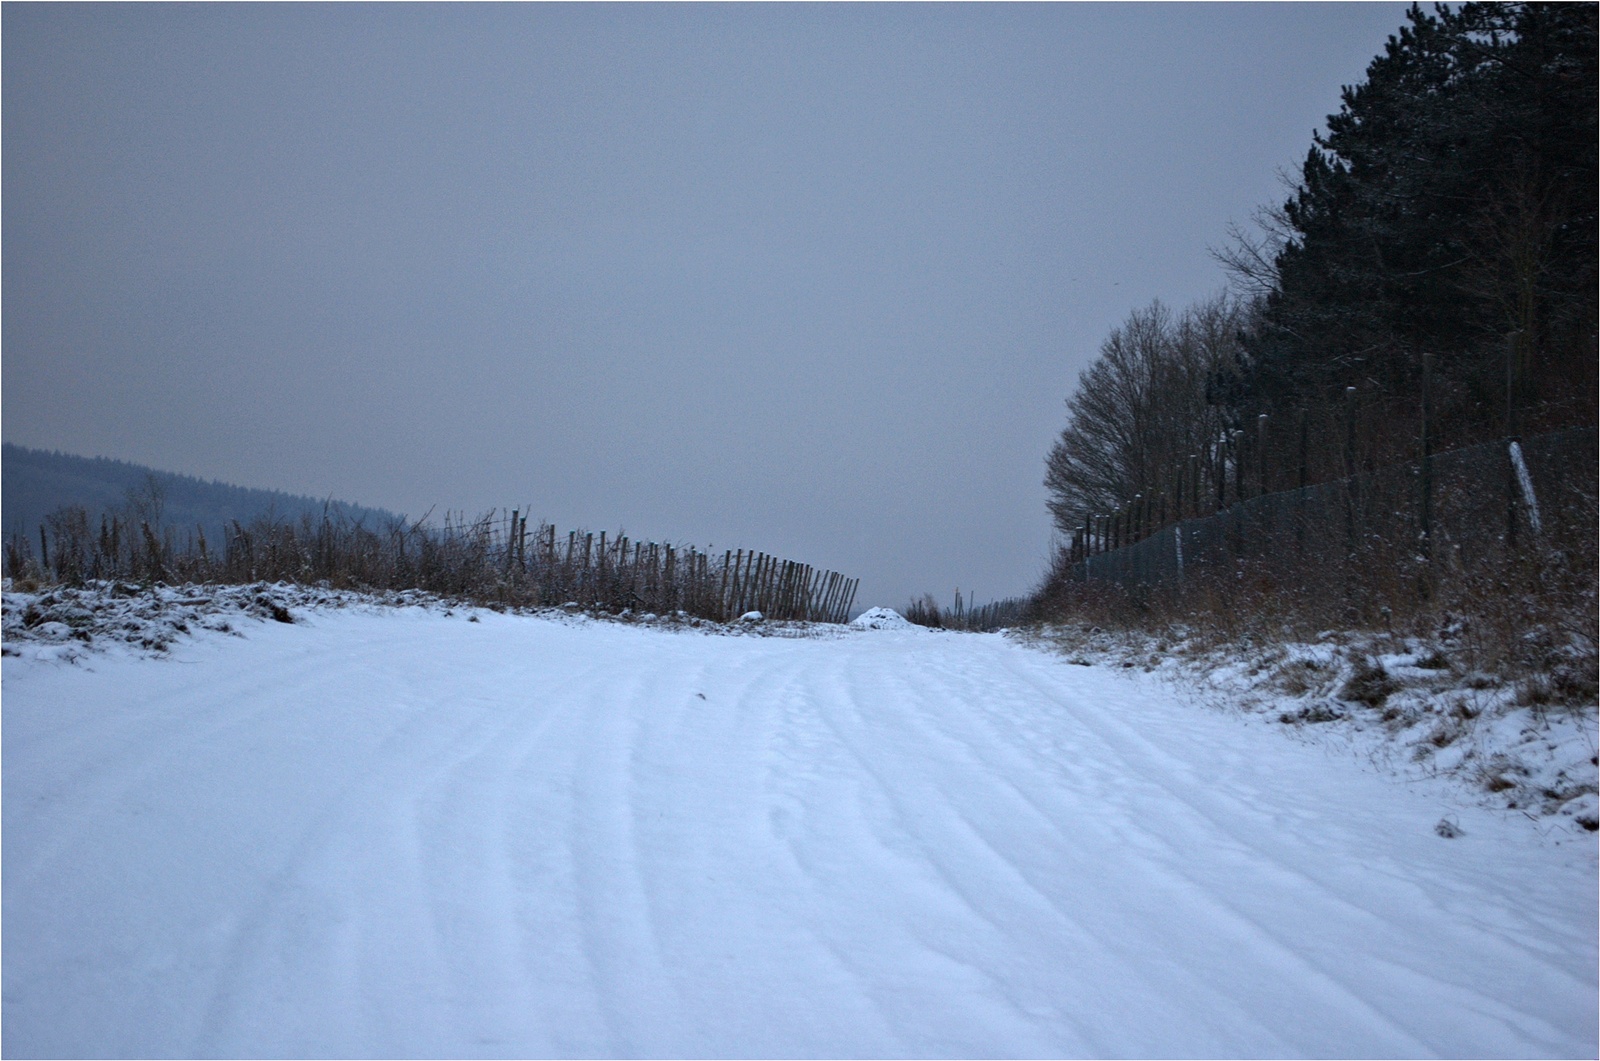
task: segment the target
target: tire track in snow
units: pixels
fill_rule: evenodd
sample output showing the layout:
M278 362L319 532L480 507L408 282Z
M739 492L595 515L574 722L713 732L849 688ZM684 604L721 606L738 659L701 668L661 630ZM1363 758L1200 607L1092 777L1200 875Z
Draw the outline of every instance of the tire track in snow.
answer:
M1138 906L1118 901L1124 915L1083 922L1111 956L1117 955L1116 937L1104 927L1135 917L1147 920L1154 909L1167 906L1201 906L1190 919L1217 931L1219 921L1231 922L1233 936L1240 948L1259 952L1261 942L1270 945L1283 958L1322 978L1326 986L1342 991L1343 985L1324 976L1320 970L1282 946L1253 919L1240 916L1234 906L1205 891L1184 870L1180 850L1154 831L1137 829L1138 813L1128 816L1098 857L1103 860L1116 859L1119 848L1143 862L1159 854L1161 863L1123 872L1125 877L1156 879L1165 885L1182 884L1180 888L1160 887L1160 901ZM970 750L982 774L998 779L1019 776L1015 743L1005 739L985 710L968 717L969 730L964 739L951 742ZM993 862L1004 867L1062 917L1075 921L1065 901L1053 895L1047 881L1029 869L1033 861L1021 859L1002 849L977 819L952 802L952 814L994 857ZM1181 970L1186 982L1163 984L1157 994L1208 997L1211 1007L1228 1008L1230 1002L1196 969ZM1136 757L1118 753L1119 769L1101 769L1102 774L1118 777L1124 786L1160 781L1162 773ZM919 667L906 683L920 690L948 690L966 675L938 672ZM1100 735L1083 727L1077 760L1101 760ZM1005 785L1060 836L1055 818L1013 782ZM1401 1028L1392 1025L1387 1029L1410 1047L1418 1046ZM985 701L1002 701L1004 688L989 687ZM1077 818L1093 822L1092 810L1086 815L1080 801ZM1189 826L1203 830L1217 824L1207 819ZM1365 1006L1365 1001L1351 994L1345 1000ZM1370 1015L1383 1021L1388 1019L1374 1009ZM1272 1031L1261 1024L1259 1032L1271 1037ZM1082 830L1073 839L1083 841Z
M1460 1034L1457 1047L1444 1049L1447 1054L1471 1053L1487 1041L1506 1040L1484 1018L1516 1026L1516 1036L1552 1044L1562 1041L1560 1032L1546 1021L1497 1001L1469 982L1438 980L1440 968L1395 961L1384 963L1420 981L1409 993L1386 992L1368 985L1376 956L1368 955L1357 968L1343 955L1328 954L1326 960L1314 960L1320 949L1308 945L1305 932L1277 928L1231 899L1226 891L1188 871L1194 860L1182 856L1175 844L1151 831L1150 837L1178 855L1168 865L1187 882L1191 895L1221 919L1228 919L1254 933L1286 964L1303 968L1337 994L1328 998L1331 1009L1345 999L1369 1013L1404 1044L1403 1051L1421 1056L1434 1051L1407 1025L1415 1009L1397 1003L1423 986L1455 993L1461 1021L1474 1031ZM1129 776L1138 776L1160 788L1167 803L1176 804L1197 815L1209 829L1229 838L1252 865L1276 875L1275 890L1292 883L1303 920L1306 896L1315 896L1334 909L1321 915L1335 921L1340 910L1354 916L1364 938L1376 942L1393 935L1414 936L1415 929L1376 904L1359 902L1346 891L1328 885L1323 878L1285 860L1256 836L1241 831L1237 822L1259 818L1249 792L1220 794L1209 784L1178 785L1165 765L1189 766L1113 711L1072 711L1075 720L1121 762ZM1032 659L1018 673L1044 696L1062 703L1060 687L1040 675L1045 669ZM1392 875L1425 903L1430 897L1420 881L1413 876ZM1325 827L1336 823L1325 817L1315 824ZM1363 862L1362 872L1370 876L1374 868ZM1265 793L1258 788L1253 794L1259 800Z
M850 858L853 838L871 830L860 828L867 820L850 763L854 757L828 722L824 707L837 685L838 659L809 655L768 680L768 698L781 706L781 726L776 730L763 790L781 805L768 811L769 821L780 821L785 860L794 871L797 890L803 890L814 906L852 909L860 905L892 906L878 887L882 880L856 880L858 873L872 867L857 865L861 858ZM884 1045L856 1052L888 1056L913 1056L930 1053L902 1031L905 1022L897 1020L875 988L878 980L863 960L859 943L862 934L846 915L811 919L802 927L860 1001L873 1028L872 1039ZM876 853L887 862L902 863L905 856L880 843ZM774 752L783 762L771 761Z
M5 1048L12 1053L870 1056L1593 1052L1594 944L1562 904L1594 883L1545 849L1509 846L1530 868L1493 856L1490 819L1471 818L1467 841L1440 842L1393 791L1238 721L1168 704L1147 684L1059 663L992 638L883 632L822 641L717 638L484 616L482 622L349 615L195 649L193 671L142 660L105 660L101 676L8 668L6 804L6 888ZM128 842L118 837L126 800L146 801L168 825ZM89 692L115 707L50 716L50 699ZM1416 844L1388 835L1418 825ZM59 808L32 812L43 793Z
M28 821L25 828L7 829L7 898L47 890L77 924L45 921L10 934L12 943L40 931L44 950L62 954L79 936L143 952L136 975L158 989L186 972L188 992L227 964L223 956L240 930L241 919L231 914L209 921L198 914L244 889L249 895L280 886L288 879L282 865L274 867L272 851L297 849L347 798L350 782L334 778L310 796L319 811L305 818L255 819L252 830L231 829L228 823L250 813L252 796L276 800L295 787L296 777L262 772L254 761L264 752L291 750L316 735L338 732L300 714L283 715L280 700L259 701L261 674L227 675L210 689L202 676L210 651L243 646L228 643L204 646L197 660L96 660L97 668L61 672L62 715L80 715L71 723L78 732L101 720L116 736L83 756L83 766L62 772L83 779L69 791L54 787L70 824ZM180 1001L160 990L125 992L108 983L91 1024L161 1024L173 1035L174 1050L185 1050L204 1026L203 1008L179 1012ZM265 656L268 668L290 663L278 692L290 699L306 699L321 684L316 671L302 673L305 662L329 655L329 650L302 651L272 628L249 648ZM177 921L142 939L132 935L145 905L173 891L187 898ZM115 887L58 866L68 855L94 866L116 867ZM143 668L156 681L131 691L122 690L116 678L128 666ZM7 744L7 791L37 765L13 771L15 747ZM60 764L63 744L77 739L70 730L45 761ZM180 933L198 933L207 943L197 954ZM100 966L105 957L86 952L82 961ZM59 879L47 886L38 878L53 871ZM16 836L29 838L19 853Z
M1048 835L1031 839L1030 851L1055 854L1066 879L1092 877L1095 864L1112 856L1106 848L1087 858L1075 854L1072 844L1084 838L1066 829L1038 802L1023 795L1008 771L993 768L994 749L1004 747L987 734L953 737L951 724L973 720L925 710L949 695L930 675L929 660L918 658L915 664L877 678L893 687L893 694L873 696L873 703L901 705L900 731L888 741L870 738L857 742L867 747L907 743L929 734L942 749L958 755L956 775L945 783L945 817L949 824L940 835L920 830L921 856L947 886L1006 938L1006 949L1035 947L1040 937L1062 936L1060 949L1079 958L1090 951L1098 968L1125 965L1127 932L1119 917L1084 917L1068 895L1059 895L1061 878L1054 889L1027 868L1026 861L1002 849L995 836L961 807L961 799L992 806L994 790L1021 800L1030 817L1044 826ZM1059 1025L1070 1028L1074 1052L1099 1056L1119 1052L1103 1046L1104 1033L1080 1015L1076 1018L1047 1003L1034 1011L1050 1014ZM1140 984L1145 994L1214 994L1209 984L1186 969L1155 969L1161 983ZM1092 979L1061 979L1062 990L1073 997L1079 1011L1115 1010L1114 1001ZM1012 916L1010 928L981 909L1007 903L1019 911L1044 909L1045 918ZM1026 989L1024 984L1000 981L1011 993ZM1017 887L1038 901L1032 904L1013 895ZM979 857L963 856L962 836ZM859 674L850 685L859 690L869 679ZM945 697L925 695L927 689L941 689ZM1269 1038L1274 1053L1281 1049L1281 1041ZM992 747L987 757L979 750L986 742ZM1226 1008L1228 999L1217 997L1213 1002ZM873 770L869 759L862 757L863 768ZM935 794L923 793L918 796L923 803ZM981 789L984 799L969 798ZM936 753L926 758L940 763Z
M923 704L908 686L909 668L863 675L849 653L841 653L841 662L820 702L833 708L819 713L840 748L851 758L858 776L870 783L871 799L861 802L861 820L884 858L903 868L896 876L919 887L902 901L911 908L897 912L898 929L915 947L945 956L981 982L941 999L936 1009L965 1014L950 1023L989 1028L1009 1026L1013 1038L1038 1019L1039 1012L1013 999L1015 982L935 940L940 923L951 937L983 935L994 953L1013 948L1020 923L1035 934L1059 939L1063 951L1080 951L1099 942L1037 890L1015 874L995 874L989 858L995 851L978 832L965 828L944 791L914 773L937 767L947 775L953 767L958 783L992 792L997 778L970 771L969 749L942 739L930 746L930 718L914 709ZM1098 1054L1103 1049L1087 1026L1056 1014L1055 1052ZM972 1052L981 1047L981 1039L948 1027L936 1041L938 1052ZM1048 1037L1016 1049L1025 1053L1052 1052ZM1008 877L1023 885L1023 898L1001 885ZM972 1012L981 997L989 1013ZM953 750L959 759L952 765L945 756ZM1039 919L1041 905L1049 916Z
M520 744L535 744L555 720L554 715L497 714L484 696L454 696L446 700L424 689L424 704L356 765L358 774L341 791L343 804L311 819L307 832L280 863L242 923L246 930L231 944L226 975L218 986L202 1040L204 1053L238 1053L240 1014L257 1007L263 983L296 997L307 1009L365 1013L364 1040L416 1045L405 1033L450 999L471 996L493 978L476 973L480 951L458 937L475 929L476 915L452 926L441 891L465 892L473 906L503 891L492 875L480 875L466 888L440 873L460 874L462 851L493 861L498 857L495 843L463 844L449 818L451 788L473 783L472 769L501 757L507 737L524 730ZM284 983L281 968L301 950L317 951L319 939L300 940L294 930L310 919L338 925L336 937L355 952L301 964L354 970L349 979L332 978L318 985ZM391 982L416 965L420 950L426 969L443 971L453 989L431 998L425 1012L376 1004L386 998L406 995ZM295 1021L269 1029L246 1027L247 1037L292 1035ZM582 673L554 686L553 693L590 683ZM501 925L484 925L478 938L505 938ZM389 648L378 646L377 658L352 664L378 669ZM471 830L482 833L469 816L459 817Z
M1166 875L1172 883L1181 883L1187 903L1202 915L1198 920L1209 925L1212 932L1230 922L1233 926L1233 934L1247 950L1276 953L1280 961L1302 969L1334 994L1324 999L1331 1011L1351 1008L1364 1009L1387 1041L1408 1044L1414 1052L1425 1052L1418 1039L1348 983L1288 945L1263 923L1229 901L1224 893L1210 889L1197 878L1182 869L1182 859L1168 860L1172 868ZM1169 795L1177 794L1166 778L1167 771L1152 768L1150 763L1130 754L1123 748L1114 758L1123 764L1118 770L1130 783L1138 784L1142 775L1166 788ZM952 685L947 674L939 673L939 659L934 659L926 667L908 668L907 673L918 677L906 679L909 685L921 681L946 690ZM1277 870L1287 879L1293 880L1298 876L1290 867L1277 865L1258 848L1244 844L1238 849L1251 853L1260 869ZM1329 900L1359 914L1369 914L1368 908L1345 901L1344 897L1331 889L1322 888L1314 878L1301 877L1296 883L1312 886L1325 893ZM1214 817L1197 805L1190 808L1200 814L1199 828L1224 837L1231 835ZM989 740L968 738L957 742L976 749L1002 747L1005 742L995 741L991 732ZM1149 837L1159 847L1165 847L1177 854L1178 849L1158 833L1151 831ZM970 816L962 815L976 833L988 840L988 835ZM991 686L983 700L992 703L1002 700ZM1025 877L1022 864L995 850ZM990 770L993 776L1007 776L1010 770ZM1128 822L1140 820L1137 816L1124 816ZM1383 921L1385 927L1394 928L1393 921ZM1051 689L1052 693L1059 699L1059 690ZM1039 894L1048 894L1042 886ZM1303 932L1299 941L1303 944L1305 940ZM1541 1030L1552 1031L1547 1025Z
M639 756L635 807L650 869L652 916L686 1010L679 1038L658 1047L657 1052L696 1054L725 1052L728 1033L738 1028L743 1051L758 1056L793 1052L791 1043L808 1035L819 1042L813 1052L839 1054L861 1050L888 1055L899 1052L889 1026L863 1002L869 995L815 924L818 906L809 875L793 857L793 830L805 827L802 813L785 820L794 803L773 789L775 773L792 775L795 764L781 749L797 730L796 695L803 696L815 643L781 641L753 658L747 647L724 640L713 653L720 665L697 672L721 690L702 700L691 685L674 681L665 699L680 705L664 722L654 710L648 716L658 724L645 744L650 753ZM855 1035L836 1039L817 1024L819 1006L850 1023ZM753 994L768 1001L754 1011L742 1000Z
M146 713L130 713L138 722L110 718L76 701L87 700L92 705L105 699L93 662L81 669L66 667L62 678L79 689L58 706L66 711L76 710L89 716L70 730L59 729L49 735L43 748L29 747L28 736L7 733L7 741L24 765L12 768L20 772L42 765L34 799L52 807L84 802L130 804L133 794L153 791L160 779L178 774L177 766L195 762L206 748L232 736L256 729L275 706L266 704L237 713L215 713L210 709L219 701L238 702L260 686L257 676L243 676L224 682L221 688L190 670L166 669L158 688L140 707L151 706L160 713L154 720ZM56 858L80 844L94 822L66 817L52 823L47 843L34 849L26 863L7 866L11 879L31 882L35 874L48 871ZM314 677L289 678L286 691L304 693L317 684ZM168 668L204 666L204 660L174 659L160 661ZM137 805L126 808L134 815L147 809ZM108 720L115 735L106 734Z

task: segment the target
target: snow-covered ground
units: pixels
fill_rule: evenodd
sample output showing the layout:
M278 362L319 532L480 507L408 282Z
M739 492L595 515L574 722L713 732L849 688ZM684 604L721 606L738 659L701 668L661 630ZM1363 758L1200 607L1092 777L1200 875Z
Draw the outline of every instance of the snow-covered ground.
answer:
M1180 697L1279 723L1289 737L1353 755L1405 780L1451 779L1462 799L1517 812L1549 836L1600 831L1600 740L1594 692L1592 654L1516 677L1473 669L1468 648L1449 636L1427 639L1372 633L1327 631L1312 643L1221 642L1206 633L1162 635L1064 624L1015 632L1014 636L1081 665L1136 669L1161 676ZM1455 828L1442 818L1441 830Z
M940 634L884 622L837 637L751 637L420 606L372 608L329 596L273 621L272 597L250 591L223 611L191 594L192 619L164 649L73 636L93 625L34 616L26 638L10 621L3 675L3 1051L10 1056L1269 1056L1594 1056L1597 1049L1597 852L1593 834L1481 805L1449 778L1401 778L1368 760L1294 739L1267 715L1221 711L1138 668L1082 666L994 635Z

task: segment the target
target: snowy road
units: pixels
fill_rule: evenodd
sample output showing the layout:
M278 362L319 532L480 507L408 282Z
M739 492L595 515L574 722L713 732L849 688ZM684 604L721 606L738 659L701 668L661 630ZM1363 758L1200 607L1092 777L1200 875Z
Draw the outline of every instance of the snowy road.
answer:
M876 631L827 640L713 637L482 614L478 623L416 610L326 613L179 645L169 661L104 655L75 666L9 659L3 667L4 1051L8 1056L952 1056L1595 1056L1597 1013L1596 846L1542 840L1527 821L1453 807L1464 837L1436 837L1444 790L1405 785L1247 720L1188 703L1151 678L1064 663L993 637Z

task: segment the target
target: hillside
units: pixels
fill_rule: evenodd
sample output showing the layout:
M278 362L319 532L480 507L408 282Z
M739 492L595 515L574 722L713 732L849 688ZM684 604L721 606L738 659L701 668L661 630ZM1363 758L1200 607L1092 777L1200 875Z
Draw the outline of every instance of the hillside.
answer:
M37 450L6 443L0 453L0 528L7 537L18 534L37 538L40 524L48 513L67 505L82 505L94 519L101 513L125 511L134 496L147 496L150 481L159 485L161 496L160 522L184 529L202 527L210 540L222 541L224 525L231 519L246 523L258 516L270 514L292 520L308 514L319 518L324 511L375 527L400 517L385 511L343 502L293 495L279 491L247 488L154 469L147 466L100 457L88 458L57 452Z

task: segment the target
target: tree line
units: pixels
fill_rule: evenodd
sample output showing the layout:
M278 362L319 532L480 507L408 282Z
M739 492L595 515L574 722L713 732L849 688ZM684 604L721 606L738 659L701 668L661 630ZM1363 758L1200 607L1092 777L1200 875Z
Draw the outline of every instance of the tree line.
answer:
M90 458L5 444L0 449L4 472L0 503L6 534L32 536L49 515L69 506L83 506L91 512L111 512L135 526L140 522L198 529L213 542L222 542L235 519L247 524L260 515L293 522L307 515L319 520L324 513L374 527L399 518L392 512L337 500L294 495L279 491L247 488L164 471L142 465L100 457Z
M1135 311L1107 337L1068 403L1068 422L1046 458L1046 484L1054 524L1068 540L1089 533L1110 514L1160 504L1165 513L1359 474L1435 451L1596 423L1597 327L1596 4L1470 4L1457 9L1416 7L1316 137L1285 203L1259 211L1254 228L1235 228L1217 257L1231 280L1225 294L1177 311L1157 303Z

